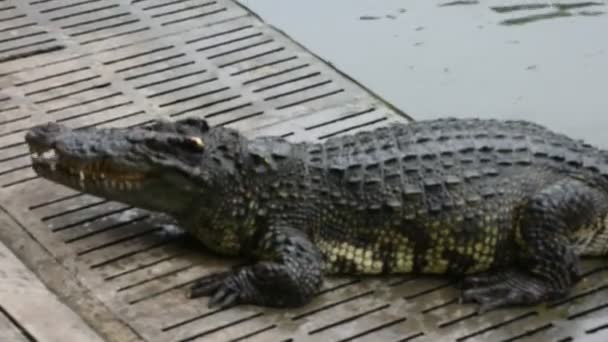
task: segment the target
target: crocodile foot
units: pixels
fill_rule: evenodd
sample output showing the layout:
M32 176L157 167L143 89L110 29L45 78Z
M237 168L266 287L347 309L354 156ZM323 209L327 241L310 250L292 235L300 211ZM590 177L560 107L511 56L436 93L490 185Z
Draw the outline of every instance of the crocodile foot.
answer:
M286 266L272 262L261 262L251 265L237 266L227 271L208 275L196 281L191 287L188 294L189 299L205 296L210 296L208 307L215 307L224 308L240 304L249 304L276 307L295 307L303 304L311 299L316 289L315 283L309 284L313 281L306 278L298 282L293 277L293 271Z
M545 281L516 270L508 270L500 273L496 272L482 274L468 277L464 279L461 301L465 303L475 303L479 304L479 313L483 313L495 309L502 307L518 305L533 305L549 299L555 298L564 294Z
M238 270L229 271L211 274L196 281L191 287L188 293L188 297L192 299L205 296L210 296L208 305L211 309L213 307L226 308L243 302L245 298L250 297L251 289L248 289L250 286L244 277L240 276Z

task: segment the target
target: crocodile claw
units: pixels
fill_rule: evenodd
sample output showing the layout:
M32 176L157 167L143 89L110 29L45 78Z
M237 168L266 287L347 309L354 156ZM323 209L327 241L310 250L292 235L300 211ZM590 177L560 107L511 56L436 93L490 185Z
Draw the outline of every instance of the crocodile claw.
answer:
M223 272L219 273L215 273L204 277L195 282L191 287L188 294L189 299L205 296L211 296L208 305L210 308L214 307L225 308L237 304L240 297L240 289L236 281L232 272Z
M464 303L475 303L479 304L478 312L482 314L497 308L511 304L521 302L517 299L522 295L517 290L508 288L505 286L496 285L494 286L490 286L478 288L472 288L464 291L461 300Z
M478 313L484 313L502 307L518 305L533 305L550 298L556 296L556 291L544 281L517 271L508 271L502 274L490 274L468 277L465 281L465 288L460 299L461 303L475 303L479 304Z
M500 283L507 280L511 277L516 276L516 272L512 270L506 270L498 272L498 271L482 273L473 275L465 276L459 284L460 288L464 290L475 288L477 288Z

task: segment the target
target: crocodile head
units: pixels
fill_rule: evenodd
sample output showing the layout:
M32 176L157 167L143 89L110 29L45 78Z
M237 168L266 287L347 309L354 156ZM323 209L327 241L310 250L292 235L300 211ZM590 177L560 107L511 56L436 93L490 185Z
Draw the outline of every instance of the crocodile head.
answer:
M218 158L218 149L225 150L227 145L238 149L240 136L236 131L220 127L210 128L203 119L190 118L174 122L158 121L148 126L129 128L91 128L74 130L60 124L50 123L34 127L25 136L29 146L34 170L41 177L96 196L146 209L177 215L189 208L196 199L222 187L215 180L225 179L221 175L230 171L228 166L222 164L222 158Z

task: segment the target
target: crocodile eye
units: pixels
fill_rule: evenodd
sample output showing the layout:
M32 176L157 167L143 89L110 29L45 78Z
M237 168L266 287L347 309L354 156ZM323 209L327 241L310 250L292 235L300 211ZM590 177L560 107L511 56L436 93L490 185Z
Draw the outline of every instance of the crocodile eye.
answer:
M189 148L195 151L200 151L201 153L204 149L205 145L203 140L199 137L193 137L188 137L182 142Z
M203 140L199 137L193 136L187 137L174 137L168 138L167 142L169 143L168 147L172 146L193 152L203 152L205 145Z

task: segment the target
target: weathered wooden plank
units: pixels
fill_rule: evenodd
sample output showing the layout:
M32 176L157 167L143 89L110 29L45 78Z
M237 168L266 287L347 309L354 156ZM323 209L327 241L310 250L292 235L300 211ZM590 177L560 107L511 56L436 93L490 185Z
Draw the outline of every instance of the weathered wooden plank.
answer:
M40 341L64 341L68 340L85 341L103 341L77 314L59 301L57 297L48 290L32 272L28 270L4 244L0 243L0 305L30 335ZM16 332L14 328L2 328L8 324L7 317L0 312L0 341L28 341L28 337ZM58 322L62 327L58 330ZM24 338L18 338L19 334ZM6 339L2 338L5 333Z

